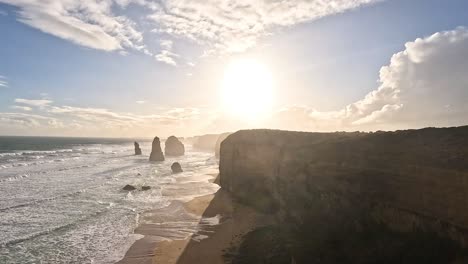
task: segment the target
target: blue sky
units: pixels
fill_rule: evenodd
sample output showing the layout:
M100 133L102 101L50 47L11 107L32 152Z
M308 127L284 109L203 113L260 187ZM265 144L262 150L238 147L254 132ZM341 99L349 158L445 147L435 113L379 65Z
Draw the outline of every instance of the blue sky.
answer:
M380 103L368 113L359 108L360 116L350 121L340 115L350 115L352 108L386 82L379 73L383 66L388 66L393 55L408 48L405 43L421 38L434 46L440 42L431 42L430 36L438 32L454 32L464 44L464 29L459 27L468 26L468 2L461 0L439 0L335 1L334 7L309 4L315 1L291 1L279 10L271 9L265 1L245 1L252 4L249 10L231 8L226 0L205 1L191 7L190 1L181 1L177 7L170 1L130 0L106 1L107 7L96 6L94 1L50 1L62 4L63 10L51 10L33 0L0 0L0 32L1 36L0 61L0 120L0 134L17 134L115 136L143 136L155 129L160 129L162 134L193 134L260 126L275 128L307 130L369 130L411 127L467 124L467 119L443 117L438 112L414 122L405 118L373 118L371 123L362 121L381 114L391 108L400 112L412 109L416 112L429 112L422 108L406 106L412 102L403 98L397 103ZM218 95L225 68L233 59L254 58L266 65L274 77L276 97L271 117L254 124L222 115ZM459 98L466 98L465 80L453 85L451 80L447 80L455 89ZM416 89L407 84L425 81L418 79L405 83L403 90ZM94 122L107 125L91 130L85 128ZM228 18L219 14L214 5L223 6ZM459 64L449 64L444 70L463 67ZM459 54L453 58L465 55L466 49L460 48ZM143 125L139 122L154 122L154 127ZM179 14L184 7L194 12ZM132 126L140 127L140 134L132 130ZM443 105L452 105L450 97ZM427 87L427 96L431 96L431 89ZM321 123L328 118L333 118L331 122ZM89 36L79 32L92 32ZM73 30L63 25L73 25ZM133 124L126 128L125 122Z

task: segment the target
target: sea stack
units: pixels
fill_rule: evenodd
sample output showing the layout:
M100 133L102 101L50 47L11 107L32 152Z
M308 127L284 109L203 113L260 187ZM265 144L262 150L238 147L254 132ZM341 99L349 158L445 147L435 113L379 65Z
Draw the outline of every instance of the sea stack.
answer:
M185 149L183 144L178 138L174 136L170 136L165 142L165 155L170 156L180 156L184 155Z
M142 151L141 150L138 142L134 142L135 151L135 155L141 155L142 153Z
M179 173L183 172L183 171L180 164L178 162L174 162L171 166L171 169L173 173Z
M161 149L160 143L160 139L157 137L155 137L152 143L152 149L149 160L152 161L164 161L164 156Z

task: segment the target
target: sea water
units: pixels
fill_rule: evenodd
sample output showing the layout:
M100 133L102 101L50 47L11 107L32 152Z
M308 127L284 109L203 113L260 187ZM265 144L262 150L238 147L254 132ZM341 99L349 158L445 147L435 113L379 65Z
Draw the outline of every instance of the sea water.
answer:
M139 216L144 212L151 210L152 214L166 214L175 201L186 201L198 196L213 193L219 188L208 181L216 174L218 167L213 153L192 151L189 145L185 156L175 158L167 157L165 162L152 163L147 160L152 143L148 140L139 142L143 152L142 156L134 156L133 141L121 139L61 138L34 137L0 137L0 263L113 263L121 259L133 242L141 236L132 233L139 222ZM184 229L183 225L194 225L196 220L181 223L181 228L168 229L161 233L169 238ZM139 188L144 185L153 187L148 191L123 191L122 187L129 183ZM180 162L184 170L182 174L171 174L170 165L176 161Z

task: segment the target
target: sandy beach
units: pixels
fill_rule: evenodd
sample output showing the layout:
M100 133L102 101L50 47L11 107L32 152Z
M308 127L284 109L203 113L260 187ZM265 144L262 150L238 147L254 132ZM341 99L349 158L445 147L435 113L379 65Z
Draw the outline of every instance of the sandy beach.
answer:
M180 239L160 241L153 236L154 227L146 225L140 225L134 232L143 235L143 238L135 242L126 255L118 264L144 264L155 263L174 264L195 263L218 264L224 263L225 258L229 256L229 252L233 250L239 246L242 237L247 233L258 227L273 223L271 217L263 215L248 207L235 202L228 193L220 189L217 193L198 197L184 204L184 208L188 213L196 215L200 220L200 225L204 226L200 231L193 234L184 239ZM204 218L219 218L219 224L207 227L202 222Z

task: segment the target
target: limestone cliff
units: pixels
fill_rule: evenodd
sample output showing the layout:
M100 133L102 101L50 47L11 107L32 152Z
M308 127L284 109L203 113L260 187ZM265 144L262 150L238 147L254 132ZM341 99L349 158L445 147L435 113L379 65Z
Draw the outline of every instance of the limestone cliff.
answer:
M357 228L365 228L364 221L352 221L358 219L370 219L400 232L408 232L416 229L432 232L449 238L466 246L468 241L468 139L468 126L455 128L431 128L390 132L360 133L315 133L262 130L250 130L235 132L221 143L220 158L220 185L240 200L261 210L274 213L282 222L313 225L317 219L325 219L326 226L343 226L347 223ZM315 235L324 230L314 230Z

